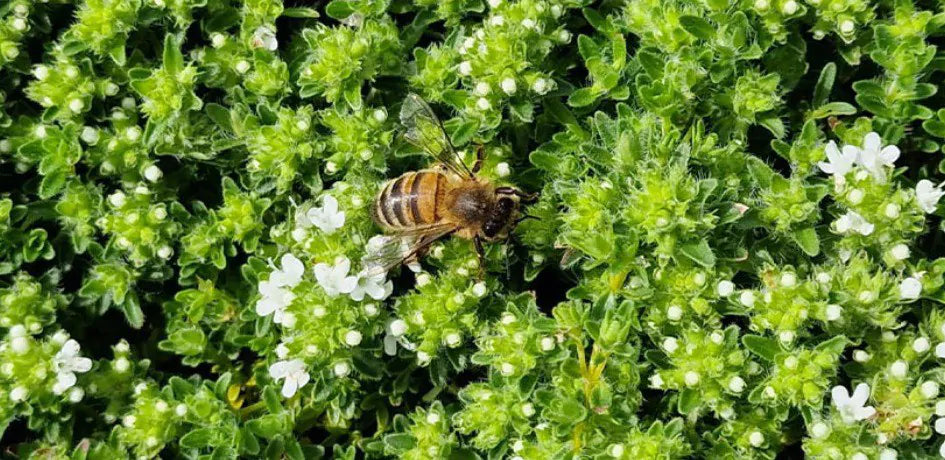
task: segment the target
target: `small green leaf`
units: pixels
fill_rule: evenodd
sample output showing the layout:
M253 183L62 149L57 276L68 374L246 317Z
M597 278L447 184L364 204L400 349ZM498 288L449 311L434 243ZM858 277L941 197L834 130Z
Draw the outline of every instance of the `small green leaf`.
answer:
M694 36L701 39L706 40L713 38L716 34L715 28L706 20L697 16L691 16L687 15L679 18L680 23L685 30Z
M405 452L416 447L416 440L412 435L401 433L397 433L395 434L389 434L384 436L383 441L385 446L385 450L389 453L394 454Z
M821 72L814 90L813 98L811 102L813 107L819 107L823 105L827 102L830 92L834 84L836 73L836 63L830 62L825 65Z
M820 250L820 242L818 234L814 228L807 228L793 233L793 238L800 248L809 256L813 257L819 254Z
M180 44L173 34L168 34L165 38L163 56L163 66L168 73L172 75L176 75L184 69L184 61L182 53L180 49Z
M208 428L199 428L191 431L181 437L179 442L182 447L196 449L204 448L211 445L215 438L216 430Z
M758 356L770 362L774 362L776 355L781 352L781 348L775 340L756 335L746 335L742 337L742 343L752 352Z
M697 242L686 244L680 248L680 252L687 257L700 265L704 267L711 267L715 265L716 258L711 248L706 240L703 239Z

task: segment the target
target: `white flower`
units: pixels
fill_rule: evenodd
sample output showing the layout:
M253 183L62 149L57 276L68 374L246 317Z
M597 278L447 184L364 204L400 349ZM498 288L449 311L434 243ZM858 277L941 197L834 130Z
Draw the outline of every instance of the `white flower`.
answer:
M731 281L725 280L718 282L717 288L717 292L719 296L726 297L730 295L734 292L735 288L734 284Z
M828 161L818 163L818 167L824 172L832 175L836 178L842 177L852 170L857 159L859 149L853 146L844 146L842 150L838 149L837 145L834 141L830 141L825 147L825 151Z
M407 323L400 319L396 319L389 324L387 328L387 333L383 341L385 354L392 356L396 355L397 349L397 345L399 344L404 348L408 350L415 350L416 346L412 343L408 341L404 335L407 329Z
M280 260L281 267L274 270L270 275L268 282L278 287L295 287L301 280L304 273L304 266L302 262L291 253L286 253Z
M314 273L317 281L330 297L335 297L341 294L351 293L358 285L358 277L348 275L350 267L350 259L343 257L333 266L323 263L316 264L314 268Z
M875 408L871 406L864 406L869 397L870 391L869 384L863 383L856 386L852 397L844 386L835 386L831 391L833 403L845 423L850 424L872 417L876 412Z
M294 360L279 361L273 364L269 368L270 375L275 381L284 380L281 393L284 397L289 398L293 396L299 388L304 387L310 379L309 375L306 371L305 363L300 359L292 359Z
M343 226L345 222L345 211L338 211L338 202L332 195L326 195L323 199L321 207L316 207L309 210L306 215L311 223L329 235Z
M885 181L886 177L886 166L893 166L900 154L899 148L891 144L883 148L881 139L878 133L870 132L865 136L862 148L859 151L859 155L857 160L858 164L867 170L876 180Z
M275 51L278 47L278 42L274 32L269 26L260 26L255 31L252 38L252 46L255 48L262 48L271 51Z
M899 287L900 299L905 300L914 300L919 298L922 292L922 284L916 277L910 277L905 279L901 282Z
M755 447L759 447L764 444L765 438L763 434L758 431L753 431L749 436L749 443Z
M352 347L357 346L362 342L362 334L358 331L352 330L345 333L344 340L347 345Z
M75 340L69 339L57 353L53 359L53 369L57 374L56 381L52 389L55 394L59 395L75 385L77 379L75 373L83 373L89 371L92 366L92 361L88 358L79 356L80 346Z
M350 297L356 301L361 301L366 294L375 300L382 300L389 296L392 292L393 286L391 281L387 281L385 273L379 273L373 274L366 270L358 273L356 284L350 292Z
M305 269L303 263L291 253L286 253L280 260L281 268L275 268L267 281L260 282L258 288L261 296L256 305L256 312L261 316L273 315L273 321L277 324L285 324L289 316L285 310L295 297L290 289L300 282Z
M850 210L834 222L835 228L839 233L844 233L855 232L865 236L871 235L874 230L875 226L860 215L854 211Z
M918 182L915 190L917 203L922 210L928 214L935 212L938 202L945 194L941 185L935 186L931 181L924 179Z

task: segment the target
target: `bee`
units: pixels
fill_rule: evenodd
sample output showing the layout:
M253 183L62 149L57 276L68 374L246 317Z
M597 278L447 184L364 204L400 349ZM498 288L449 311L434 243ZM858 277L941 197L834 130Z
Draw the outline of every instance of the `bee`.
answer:
M374 259L385 271L399 264L415 260L435 241L451 236L472 240L479 259L480 278L483 274L484 242L492 242L507 238L518 223L529 216L520 216L520 205L535 202L538 194L527 194L514 187L496 186L485 179L477 176L484 158L483 149L477 148L477 159L471 169L462 161L441 123L429 106L417 94L409 94L403 104L400 113L400 120L405 129L404 138L437 160L437 164L431 168L408 172L385 183L372 203L371 214L375 223L389 236L387 248L377 251Z

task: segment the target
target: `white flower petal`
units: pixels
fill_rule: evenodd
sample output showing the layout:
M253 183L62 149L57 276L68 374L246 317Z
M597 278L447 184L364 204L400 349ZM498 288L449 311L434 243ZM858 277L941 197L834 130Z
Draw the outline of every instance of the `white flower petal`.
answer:
M293 396L296 392L298 388L298 384L294 379L290 378L286 378L282 388L281 393L285 398L289 398Z
M865 383L861 383L856 386L853 394L850 398L850 403L857 406L863 406L867 401L869 397L870 391L869 385Z
M874 132L869 132L864 138L863 149L873 151L879 151L881 144L881 138L878 133Z

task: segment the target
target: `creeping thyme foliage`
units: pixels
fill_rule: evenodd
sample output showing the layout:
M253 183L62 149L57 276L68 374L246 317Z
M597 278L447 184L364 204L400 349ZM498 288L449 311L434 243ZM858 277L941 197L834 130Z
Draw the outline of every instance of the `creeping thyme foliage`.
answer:
M884 460L945 457L945 160L945 100L939 92L945 4L930 1L804 0L471 0L283 2L279 0L12 0L0 4L0 443L4 453L29 458L244 458L773 459ZM371 218L372 201L385 181L433 162L401 138L400 106L411 92L429 101L465 162L486 153L478 176L540 196L507 241L486 244L482 268L470 241L445 238L402 267L385 270L385 255L407 252L416 241L380 235Z

